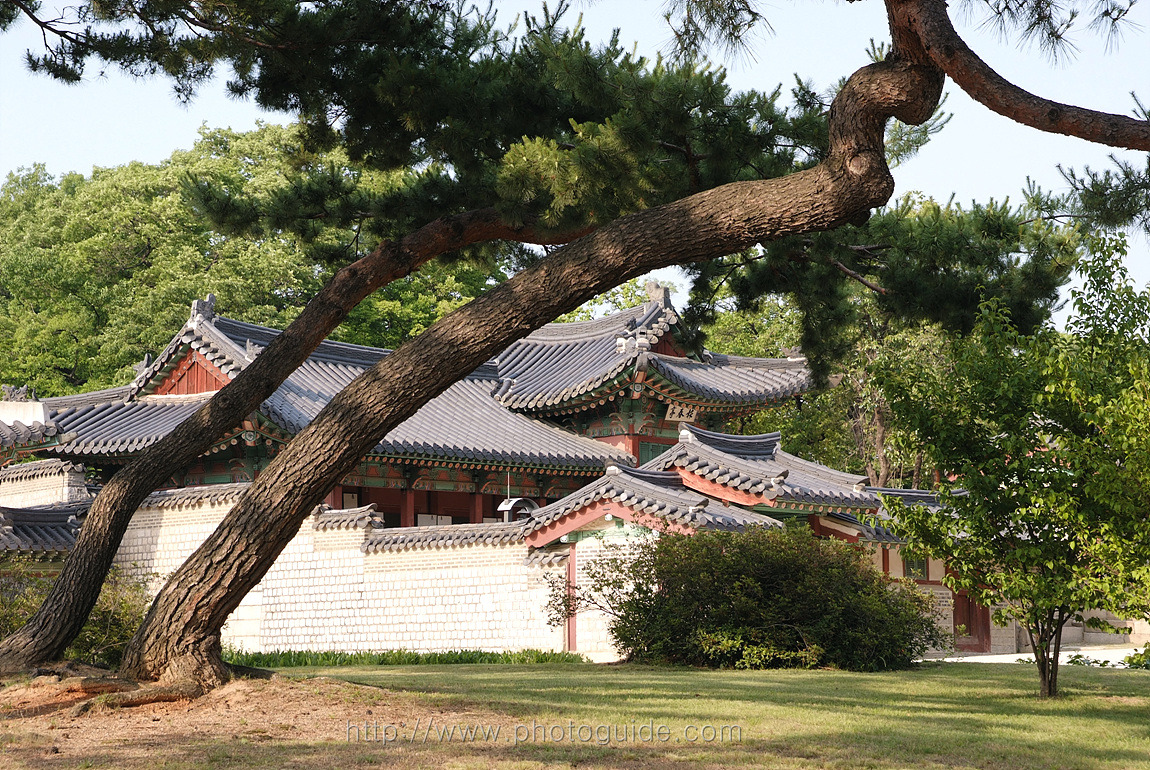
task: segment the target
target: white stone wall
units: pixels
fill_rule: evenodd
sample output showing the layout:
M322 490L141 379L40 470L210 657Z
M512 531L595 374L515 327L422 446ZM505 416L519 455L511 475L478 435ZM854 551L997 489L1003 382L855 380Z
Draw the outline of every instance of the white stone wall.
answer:
M82 470L62 470L58 473L25 479L0 479L0 505L15 508L20 508L79 501L89 497Z
M310 517L265 577L230 617L223 631L223 643L253 651L292 649L355 651L401 649L417 651L563 649L564 631L546 625L547 572L563 573L563 566L542 568L522 564L528 548L523 544L427 548L367 554L359 550L366 531L359 529L315 530ZM192 505L176 509L142 508L132 520L115 561L135 575L148 577L151 591L158 591L164 579L208 536L230 506Z
M526 544L423 548L367 554L359 550L366 531L359 529L316 530L310 517L259 585L245 598L224 627L224 643L256 652L280 649L441 651L458 649L509 650L530 648L564 650L566 631L547 625L548 575L566 576L565 564L543 567L523 565ZM231 505L194 503L179 507L144 507L133 517L115 561L132 574L147 578L153 593L218 524ZM612 660L618 657L607 630L607 617L596 611L583 611L576 617L576 651L595 660ZM1027 649L1015 623L1005 627L991 625L991 651L999 654ZM613 539L582 538L576 545L576 574L581 585L586 579L585 566ZM954 597L944 586L923 586L935 595L941 614L940 623L950 631ZM32 480L23 491L30 494L68 493L61 476ZM1129 640L1137 645L1150 639L1150 626L1138 621ZM889 555L892 576L901 574L901 562L896 548ZM941 574L941 564L930 563L931 577ZM1110 636L1098 641L1116 643L1128 637ZM602 521L588 529L606 526Z
M612 640L608 627L609 617L601 611L594 609L588 609L576 614L576 651L596 662L611 662L620 658ZM579 587L586 586L589 579L586 569L588 563L602 555L605 547L612 543L618 544L622 541L618 539L599 539L593 537L579 540L576 547L576 582Z

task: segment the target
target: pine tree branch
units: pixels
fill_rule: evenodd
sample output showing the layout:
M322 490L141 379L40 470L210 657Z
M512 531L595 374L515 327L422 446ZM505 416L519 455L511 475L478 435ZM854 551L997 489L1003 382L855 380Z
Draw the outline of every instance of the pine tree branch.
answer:
M58 23L66 23L61 17L51 20L41 19L36 13L36 8L22 0L10 0L14 6L18 8L24 16L41 29L42 38L47 46L47 37L49 33L73 45L83 45L83 39L70 31L61 29L54 25Z
M923 56L941 69L971 97L993 111L1021 124L1043 131L1071 136L1110 146L1150 151L1150 121L1092 110L1039 97L1007 81L973 52L956 32L947 13L945 0L887 0L893 18L904 30L918 37L921 47L906 46L913 61Z
M826 258L827 263L833 266L841 272L865 287L879 294L884 295L888 293L887 289L875 283L859 273L853 270L841 262L831 257Z

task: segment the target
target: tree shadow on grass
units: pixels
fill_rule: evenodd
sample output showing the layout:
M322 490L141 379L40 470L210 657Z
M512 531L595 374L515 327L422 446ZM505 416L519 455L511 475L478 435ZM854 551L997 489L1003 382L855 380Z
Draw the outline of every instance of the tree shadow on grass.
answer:
M1106 670L1062 670L1063 698L1039 700L1034 670L1020 665L927 664L915 670L877 674L794 671L739 672L637 667L572 667L518 672L473 669L445 674L391 671L365 677L359 669L355 681L398 689L434 690L429 697L470 700L514 717L534 715L536 719L669 724L675 730L688 723L742 726L744 739L739 745L633 747L646 753L634 761L651 762L651 751L676 764L683 750L695 756L682 761L741 765L759 754L799 767L808 761L882 767L939 765L996 768L1150 768L1150 673ZM554 753L575 752L579 763L619 765L618 752L603 760L601 747L528 745L512 748L521 758L550 762Z

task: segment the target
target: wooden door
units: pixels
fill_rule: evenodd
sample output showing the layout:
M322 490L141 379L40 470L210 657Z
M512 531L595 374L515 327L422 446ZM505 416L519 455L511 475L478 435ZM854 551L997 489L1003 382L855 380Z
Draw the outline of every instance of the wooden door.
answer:
M965 592L959 592L954 598L953 626L956 637L955 642L956 650L967 652L990 652L990 617L989 608L981 606L967 596Z

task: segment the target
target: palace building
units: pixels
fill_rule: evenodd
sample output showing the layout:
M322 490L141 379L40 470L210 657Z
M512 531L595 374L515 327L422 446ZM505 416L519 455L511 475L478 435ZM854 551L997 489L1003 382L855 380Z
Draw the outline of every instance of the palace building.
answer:
M988 612L941 585L942 563L903 563L897 539L882 526L882 493L934 504L928 493L870 488L865 477L842 473L784 452L779 434L735 436L718 432L727 421L805 392L812 383L804 358L741 358L711 353L689 357L678 342L678 319L665 289L651 285L648 303L598 320L549 324L513 345L441 394L389 434L335 487L228 621L223 642L253 650L292 649L326 650L569 649L607 660L614 655L603 616L582 612L561 628L548 627L546 606L551 582L585 580L581 567L614 539L707 529L738 530L802 519L820 536L842 538L869 550L876 567L893 577L912 577L935 594L946 621L966 632L958 644L970 650L1017 649L1014 629L991 628ZM278 331L217 316L212 297L193 303L190 319L155 360L145 359L131 383L113 389L41 400L9 388L0 406L0 527L0 552L34 554L50 566L69 552L95 489L121 466L175 427L259 355ZM327 341L253 413L147 499L134 516L115 559L122 567L149 580L153 590L209 535L256 476L335 394L389 351Z

